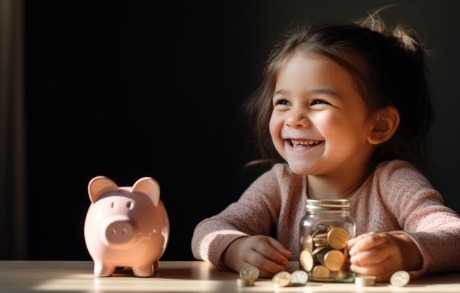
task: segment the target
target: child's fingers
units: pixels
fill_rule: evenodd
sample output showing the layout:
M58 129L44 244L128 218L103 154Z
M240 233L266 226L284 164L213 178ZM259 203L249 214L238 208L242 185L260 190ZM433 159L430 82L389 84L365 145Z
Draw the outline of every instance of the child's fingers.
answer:
M283 244L276 240L276 239L269 237L268 240L271 245L275 248L277 249L277 251L284 255L288 259L292 257L292 252L286 248L285 248Z
M266 256L259 251L254 249L255 250L248 251L245 256L245 262L250 264L258 268L260 272L260 277L271 277L276 273L285 269L285 263L274 260Z
M263 240L258 242L254 249L255 250L268 260L272 261L283 266L285 266L290 258L285 255L291 253L283 247L279 242L274 239L266 236Z
M350 255L354 255L360 252L364 251L369 250L379 245L385 241L386 241L386 237L385 236L378 233L372 232L370 233L363 234L357 237L350 240L349 239L348 245L350 249L349 251Z

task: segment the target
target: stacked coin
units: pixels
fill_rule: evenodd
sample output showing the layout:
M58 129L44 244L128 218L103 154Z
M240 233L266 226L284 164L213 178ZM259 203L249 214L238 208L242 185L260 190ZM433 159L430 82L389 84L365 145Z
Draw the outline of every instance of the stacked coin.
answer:
M343 227L331 225L325 225L319 224L310 234L303 236L301 245L302 249L299 260L301 268L308 272L311 280L326 281L338 281L342 280L347 281L352 279L352 273L349 269L349 256L347 247L347 243L350 237L348 231Z
M362 287L367 286L374 286L376 282L376 277L374 276L356 276L355 278L355 282L356 286Z

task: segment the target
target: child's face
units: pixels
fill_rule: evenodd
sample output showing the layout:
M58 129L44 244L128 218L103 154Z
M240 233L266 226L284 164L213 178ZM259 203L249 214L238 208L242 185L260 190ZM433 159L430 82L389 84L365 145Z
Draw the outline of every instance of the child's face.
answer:
M367 163L373 148L367 141L372 128L367 118L368 112L363 100L356 88L350 74L342 67L327 57L316 55L307 55L303 53L296 53L284 66L277 77L273 100L274 109L271 118L269 128L274 145L282 157L286 160L293 172L299 175L312 175L331 176L343 174L351 175L351 172L360 172L367 167Z

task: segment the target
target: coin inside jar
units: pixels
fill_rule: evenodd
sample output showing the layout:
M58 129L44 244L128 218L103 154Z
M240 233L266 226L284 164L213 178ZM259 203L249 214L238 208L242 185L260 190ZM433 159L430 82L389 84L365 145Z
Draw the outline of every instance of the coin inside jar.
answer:
M349 200L343 199L312 199L306 198L305 216L300 220L300 235L299 268L306 271L310 281L331 282L343 282L345 283L354 282L355 274L351 269L350 257L348 249L348 242L356 233L356 225L351 213Z
M343 253L341 251L337 250L329 250L324 256L324 264L329 270L334 271L339 271L344 265L345 261L345 257Z
M312 271L312 276L315 278L322 279L326 279L330 277L330 272L325 266L321 265L318 265L314 267Z
M310 252L312 252L313 248L313 240L311 236L312 235L307 235L303 238L302 243L302 250L306 250Z
M302 267L305 271L309 272L312 270L314 263L313 258L311 254L308 250L303 250L300 254L300 263Z
M327 241L330 247L334 249L342 249L346 247L349 239L349 234L346 229L345 229L341 227L332 227L327 234Z

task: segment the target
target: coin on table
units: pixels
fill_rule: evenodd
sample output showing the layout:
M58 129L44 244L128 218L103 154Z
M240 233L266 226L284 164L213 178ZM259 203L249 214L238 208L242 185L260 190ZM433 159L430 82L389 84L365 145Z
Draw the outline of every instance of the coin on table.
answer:
M302 267L305 271L310 272L312 268L314 263L313 258L311 254L308 250L303 250L300 254L300 263Z
M308 273L302 270L297 270L291 273L291 285L295 286L299 286L304 285L308 282Z
M274 284L275 285L279 287L284 287L288 286L291 282L291 275L290 273L286 271L283 271L278 273L273 276L272 281Z
M349 239L349 234L347 230L341 227L334 227L329 230L329 231L327 235L327 240L330 246L335 249L342 249L346 247Z
M235 281L237 281L237 286L240 287L250 287L255 286L255 281L253 280L244 280L240 278L239 278Z
M257 267L250 265L245 265L240 271L240 278L244 280L256 280L259 276L259 271Z
M397 271L391 276L390 281L391 285L399 287L403 287L407 285L408 284L410 280L410 276L408 272L406 271Z
M376 277L374 276L356 276L355 279L355 285L358 286L373 286L375 285Z

